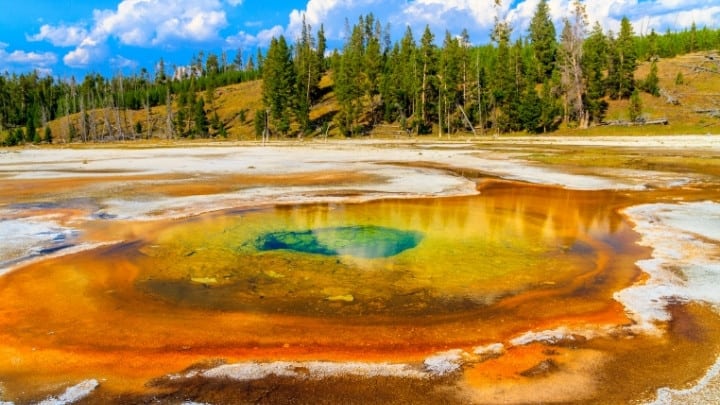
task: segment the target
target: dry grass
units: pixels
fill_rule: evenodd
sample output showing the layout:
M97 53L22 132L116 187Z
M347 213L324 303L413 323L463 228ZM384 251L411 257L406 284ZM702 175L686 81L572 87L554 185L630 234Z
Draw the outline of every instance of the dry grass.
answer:
M660 87L681 101L679 106L668 103L664 97L656 97L642 93L643 115L649 119L667 118L670 125L634 126L603 126L582 130L571 128L562 128L553 134L560 135L639 135L720 134L720 118L695 112L697 110L720 109L720 62L707 59L708 53L695 53L657 62ZM213 105L206 108L214 110L225 124L229 140L255 140L253 121L256 111L262 108L261 94L262 82L258 80L222 87L215 91ZM147 133L140 135L132 135L135 122L142 122L145 131L152 126L152 141L165 140L165 106L151 108L149 120L145 110L121 112L121 119L126 132L132 138L147 138ZM321 136L324 123L331 122L339 107L332 88L331 75L325 75L320 84L322 97L311 109L310 117L313 122L313 131L309 136ZM79 127L80 113L54 121L49 124L57 142L66 142L68 121ZM607 120L628 120L628 100L609 100ZM635 75L638 80L644 79L649 72L650 62L643 62ZM99 124L104 122L105 113L102 109L89 112ZM374 137L397 137L381 127L373 133ZM330 126L329 137L341 137L336 127ZM675 83L679 72L684 79L682 84ZM452 137L468 137L470 133L456 133ZM110 123L115 124L115 117L107 113ZM707 70L699 70L694 67L701 67Z
M698 114L695 110L720 109L720 66L706 59L707 53L697 53L658 61L658 74L660 81L659 86L677 99L681 105L675 105L668 103L665 97L654 97L646 93L642 93L643 116L649 119L667 118L670 123L666 126L601 127L577 132L590 135L660 135L683 134L720 134L720 120L707 114ZM629 101L625 100L610 100L610 105L607 115L607 120L628 120ZM642 80L649 74L650 62L643 62L636 71L636 79ZM679 72L683 75L684 84L675 84ZM714 69L716 73L705 71L694 71L696 66L708 69Z

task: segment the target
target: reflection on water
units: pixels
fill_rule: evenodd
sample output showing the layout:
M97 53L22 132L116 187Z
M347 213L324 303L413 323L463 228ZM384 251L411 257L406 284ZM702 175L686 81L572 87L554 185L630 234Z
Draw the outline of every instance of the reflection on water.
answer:
M37 392L60 381L105 377L102 387L109 392L146 392L148 380L179 371L194 363L220 358L229 361L311 360L417 362L438 351L508 341L528 331L567 328L606 328L630 322L611 294L637 281L641 275L634 263L647 252L635 245L636 235L616 210L627 202L612 192L582 192L495 182L484 187L480 196L421 200L392 200L358 204L315 204L213 214L186 220L160 221L133 233L139 236L123 244L41 262L0 278L0 377L7 392L22 398L22 392ZM546 349L529 347L493 360L494 368L471 367L466 372L468 381L515 381L536 364L555 364L558 370L570 370L562 362L597 357L596 351L570 352L548 363ZM93 225L113 236L133 227L131 223L103 220ZM583 366L588 381L595 380L599 367Z
M542 188L527 188L524 193L505 194L502 189L486 190L482 197L441 199L422 201L385 201L353 205L316 205L280 207L270 210L209 217L165 229L139 249L139 253L119 252L103 261L112 262L128 256L140 272L136 285L142 292L178 305L219 310L247 310L325 315L402 314L425 315L483 308L502 298L523 293L573 289L575 294L589 300L594 292L601 292L610 272L622 264L622 260L609 261L610 257L620 257L633 251L630 233L617 215L594 196L583 201L583 194ZM635 273L634 265L621 268L620 278L626 283Z

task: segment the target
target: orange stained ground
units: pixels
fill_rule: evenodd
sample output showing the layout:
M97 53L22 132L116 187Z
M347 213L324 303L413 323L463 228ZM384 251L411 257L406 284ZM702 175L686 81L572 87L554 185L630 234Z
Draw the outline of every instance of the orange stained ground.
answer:
M643 278L634 263L649 252L636 246L637 236L616 210L628 203L626 197L610 192L578 192L504 182L485 183L480 196L421 200L391 200L349 205L322 204L279 207L257 211L218 212L184 220L131 221L89 220L82 224L83 238L93 242L123 239L122 243L76 254L41 260L0 277L0 381L7 399L39 398L65 384L91 378L99 379L106 391L145 393L148 381L212 359L230 361L317 360L421 363L429 355L458 347L472 353L473 347L509 340L524 333L563 327L585 331L629 324L622 306L611 298L613 293ZM424 238L419 246L389 259L338 258L284 251L258 253L251 242L264 231L312 229L350 224L369 224L423 232ZM505 355L466 367L463 381L477 393L489 387L527 385L522 374L549 357L547 345L535 344L508 349ZM603 358L611 358L614 353L590 349L575 352L560 348L555 358L594 382L602 371ZM329 298L349 295L352 301L336 301Z

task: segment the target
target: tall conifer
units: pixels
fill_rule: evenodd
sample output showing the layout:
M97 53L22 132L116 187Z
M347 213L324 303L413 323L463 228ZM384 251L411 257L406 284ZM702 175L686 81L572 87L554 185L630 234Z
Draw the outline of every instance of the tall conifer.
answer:
M608 78L609 92L611 97L625 99L630 97L635 88L635 81L634 76L637 65L637 58L635 49L634 36L632 25L627 17L623 17L621 21L621 28L617 38L614 42L612 49Z
M552 72L555 68L558 43L557 43L555 26L551 18L550 9L546 0L541 0L538 4L534 15L530 23L529 32L529 38L533 48L535 59L537 63L536 69L539 83L552 76Z

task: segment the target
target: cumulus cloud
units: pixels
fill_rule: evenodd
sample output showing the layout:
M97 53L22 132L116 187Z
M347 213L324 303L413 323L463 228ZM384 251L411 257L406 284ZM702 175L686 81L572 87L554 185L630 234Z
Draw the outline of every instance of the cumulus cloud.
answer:
M326 21L330 12L337 9L341 6L345 7L347 6L346 2L341 2L338 0L309 0L306 6L305 10L292 10L289 16L289 22L288 31L297 34L301 32L303 17L305 18L306 23L312 26L318 26Z
M95 25L92 34L101 37L107 37L112 36L118 38L122 44L139 46L162 45L174 39L179 39L200 42L217 39L219 31L227 25L226 15L219 0L123 0L118 6L116 11L107 10L95 11L94 15Z
M7 62L17 64L23 64L35 66L46 66L51 65L57 62L57 57L54 53L50 52L39 53L33 52L26 52L21 50L17 50L10 53L5 53L4 57L3 59Z
M418 35L426 24L439 36L445 28L456 34L463 29L467 28L475 42L487 42L496 18L510 22L516 35L526 35L529 24L540 0L502 1L500 6L495 5L495 0L361 0L352 1L330 0L308 0L305 9L291 11L286 34L294 38L300 31L303 15L309 25L317 28L321 23L325 24L326 33L330 38L339 39L343 38L345 17L353 24L358 15L371 12L382 21L392 23L395 37L409 25ZM715 27L720 19L720 5L706 0L584 0L584 4L591 24L598 22L607 30L618 31L621 18L629 17L637 33L642 34L653 28L657 31L684 29L694 22L699 26ZM548 0L552 18L560 30L563 19L571 14L573 6L573 0Z
M631 0L585 0L584 3L590 24L597 22L606 30L619 31L620 22L623 17L627 17L633 25L637 34L648 34L651 28L658 31L686 29L694 22L699 26L715 27L720 15L720 5L704 0L651 0L647 1ZM513 9L508 11L507 18L516 30L523 34L526 32L539 0L526 0L517 4ZM563 19L569 15L573 7L572 0L548 0L552 17L559 29Z
M61 25L53 27L53 26L46 24L40 28L40 32L34 35L29 35L25 37L29 42L47 41L55 46L66 47L79 45L86 36L87 38L88 32L85 27L78 25L73 26Z
M231 47L266 47L274 36L284 35L292 42L301 32L303 18L315 30L324 25L326 37L332 41L342 40L346 33L346 19L352 26L359 16L373 13L378 20L385 24L390 24L392 37L398 40L407 26L411 27L417 40L425 25L429 25L435 34L441 38L442 31L447 30L456 35L466 27L474 43L487 43L496 17L510 22L515 35L526 35L529 23L540 0L503 0L499 6L492 0L307 0L303 8L290 10L283 25L264 25L253 19L232 21L233 26L242 28L226 38L224 32L230 25L226 10L244 5L244 0L119 0L116 9L94 10L90 23L42 25L37 33L25 36L29 42L44 41L58 47L74 47L61 58L67 66L82 68L106 59L118 66L130 66L130 61L115 57L113 62L108 59L114 44L136 47L155 47L172 49L194 43ZM618 31L621 19L627 15L638 34L647 34L651 28L659 31L684 29L694 23L715 28L720 20L720 3L706 0L584 0L584 4L591 24L597 21L607 30ZM563 18L569 15L573 6L573 0L548 0L552 18L560 31ZM36 63L51 64L54 54L15 51L14 60L32 60Z
M126 58L118 54L117 56L110 58L109 62L113 67L117 69L128 68L135 69L140 65L137 61Z
M299 37L302 27L303 16L307 24L316 29L323 25L327 37L337 39L342 38L345 33L345 22L347 18L353 24L360 15L366 15L372 12L377 18L386 23L392 21L392 14L400 12L399 4L406 1L390 0L356 0L352 1L332 0L309 0L304 10L293 9L289 15L289 23L285 34L292 39Z
M505 14L510 6L510 2L506 1L497 7L494 0L418 0L408 3L404 8L403 13L410 18L419 20L432 26L440 26L451 27L460 24L465 24L467 28L476 25L485 28L491 27L494 23L496 17Z
M28 68L47 74L51 71L49 67L53 65L57 62L57 55L51 52L44 52L40 53L36 52L29 52L21 50L15 50L11 52L6 51L9 45L0 41L0 69L21 68L25 70Z
M182 42L194 42L199 43L220 40L219 32L228 25L223 3L219 0L123 0L118 5L116 10L94 10L92 28L88 31L78 26L56 26L44 25L39 33L30 37L34 40L49 40L54 44L62 46L71 45L77 47L62 58L65 64L72 67L83 67L99 60L106 55L107 42L111 37L124 45L143 47L160 46L172 46ZM231 0L227 3L235 7L243 2L237 0ZM72 35L63 40L62 35Z
M269 29L262 30L256 34L250 34L244 31L241 31L234 35L227 37L226 42L227 46L235 48L265 47L269 45L273 37L278 37L285 34L285 29L281 26L277 25Z

